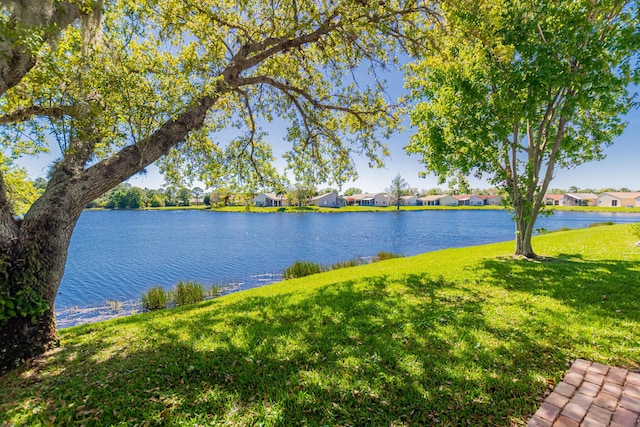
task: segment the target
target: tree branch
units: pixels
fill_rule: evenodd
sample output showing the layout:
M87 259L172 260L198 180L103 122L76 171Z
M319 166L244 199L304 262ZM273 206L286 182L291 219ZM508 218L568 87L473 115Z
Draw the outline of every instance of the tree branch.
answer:
M48 117L54 119L59 119L69 112L70 107L66 106L62 107L50 107L34 106L36 105L25 108L23 108L0 117L0 125L22 122L29 120L36 116L43 117Z
M248 94L240 89L236 89L243 97L246 108L249 116L250 124L250 136L249 140L245 146L243 151L247 149L247 145L251 145L251 151L249 154L249 159L253 167L255 173L257 174L260 181L264 181L262 174L261 174L257 163L254 156L255 148L255 136L257 128L253 111Z
M358 111L351 108L330 104L325 104L315 99L306 91L297 87L292 86L288 84L280 82L268 76L256 76L254 77L241 78L237 83L238 86L242 86L260 84L267 84L282 91L290 97L293 97L292 92L307 100L311 105L318 109L325 110L345 112L355 117L361 123L365 123L365 120L360 116L369 114L386 113L384 109Z

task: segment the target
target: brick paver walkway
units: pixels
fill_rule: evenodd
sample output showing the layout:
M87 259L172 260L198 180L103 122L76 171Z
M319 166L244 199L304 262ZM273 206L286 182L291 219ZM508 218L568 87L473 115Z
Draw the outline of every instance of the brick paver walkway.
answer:
M579 427L603 426L620 427L640 427L640 374L631 372L621 368L612 367L579 359L574 362L569 371L562 381L546 399L528 423L527 427Z

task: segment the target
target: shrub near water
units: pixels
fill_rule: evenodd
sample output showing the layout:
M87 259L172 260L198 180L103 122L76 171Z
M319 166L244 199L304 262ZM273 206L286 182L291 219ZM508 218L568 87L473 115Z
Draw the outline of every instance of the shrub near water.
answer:
M141 300L143 308L150 311L162 309L166 308L168 297L167 299L167 294L163 288L159 286L155 286L148 289L146 293L141 296Z
M285 279L290 279L304 277L310 275L319 273L325 270L320 264L306 261L297 261L286 269L283 274Z
M202 284L196 282L192 282L188 281L184 282L180 281L182 282L178 282L172 293L173 299L176 305L179 306L196 303L203 300L205 294L204 289Z
M376 256L374 260L374 262L387 260L396 258L400 258L404 256L403 255L397 254L394 253L381 251Z

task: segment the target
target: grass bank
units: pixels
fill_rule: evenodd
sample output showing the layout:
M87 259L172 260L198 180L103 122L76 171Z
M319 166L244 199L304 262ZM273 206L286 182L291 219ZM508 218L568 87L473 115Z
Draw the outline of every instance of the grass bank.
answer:
M568 211L593 212L605 212L628 213L633 213L640 214L640 207L616 207L594 206L548 206L549 210Z
M446 250L320 274L234 294L200 304L61 330L61 347L31 365L0 379L0 421L10 425L156 425L382 425L524 425L547 388L558 382L573 359L580 358L637 369L640 358L640 250L628 224L559 232L534 238L534 248L548 258L542 261L512 260L512 242Z

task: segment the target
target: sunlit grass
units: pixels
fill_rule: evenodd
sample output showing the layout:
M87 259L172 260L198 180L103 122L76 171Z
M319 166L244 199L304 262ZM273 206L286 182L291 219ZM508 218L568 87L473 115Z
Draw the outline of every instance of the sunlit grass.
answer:
M61 330L61 348L29 366L0 379L0 421L12 425L146 425L387 425L524 425L547 388L560 380L570 362L579 357L607 364L637 368L640 357L640 252L629 224L553 233L535 238L534 249L545 258L536 261L514 260L512 242L447 250L332 271L233 294L199 304Z

